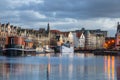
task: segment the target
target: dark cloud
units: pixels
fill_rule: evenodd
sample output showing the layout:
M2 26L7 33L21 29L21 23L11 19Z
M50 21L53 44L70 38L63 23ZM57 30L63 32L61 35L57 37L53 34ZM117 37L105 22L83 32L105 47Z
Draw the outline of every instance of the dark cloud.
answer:
M42 14L43 14L48 17L65 18L70 18L83 19L92 18L105 17L116 18L120 17L120 4L119 6L120 0L44 0L43 3L39 3L28 0L30 2L27 4L22 4L24 3L18 4L21 6L18 6L14 4L10 4L10 0L3 0L0 4L0 10L18 10L16 11L31 10L36 11Z
M17 8L18 9L24 10L31 9L39 12L47 16L47 17L51 17L66 18L76 18L80 19L89 18L107 17L117 18L120 17L120 7L119 9L120 5L119 6L120 1L118 0L74 0L76 1L72 0L44 0L44 3L43 4L39 3L38 4L36 3L29 3L29 5L25 5ZM52 14L55 13L56 13L56 15Z
M91 18L106 17L116 17L114 18L118 17L116 18L120 17L120 7L119 9L120 5L119 6L120 1L118 0L74 0L76 1L72 0L55 0L53 3L52 0L45 0L44 6L45 6L46 11L50 11L51 12L55 11L56 13L56 17L63 17L78 18ZM43 10L42 8L41 10Z

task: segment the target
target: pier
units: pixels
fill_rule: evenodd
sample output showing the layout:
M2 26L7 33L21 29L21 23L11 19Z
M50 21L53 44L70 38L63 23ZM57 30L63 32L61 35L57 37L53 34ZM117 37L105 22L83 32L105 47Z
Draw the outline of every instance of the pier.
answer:
M91 53L95 55L114 55L119 56L120 54L120 50L110 50L100 49L90 50L86 49L82 50L78 49L80 50L75 50L75 54L76 52L85 53Z

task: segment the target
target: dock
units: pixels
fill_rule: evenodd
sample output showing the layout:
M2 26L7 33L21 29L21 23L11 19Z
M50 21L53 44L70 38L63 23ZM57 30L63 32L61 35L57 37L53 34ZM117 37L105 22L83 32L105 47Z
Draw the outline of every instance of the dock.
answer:
M100 49L97 49L93 50L75 50L75 54L76 52L85 53L91 53L95 55L107 55L120 56L120 50L108 50Z

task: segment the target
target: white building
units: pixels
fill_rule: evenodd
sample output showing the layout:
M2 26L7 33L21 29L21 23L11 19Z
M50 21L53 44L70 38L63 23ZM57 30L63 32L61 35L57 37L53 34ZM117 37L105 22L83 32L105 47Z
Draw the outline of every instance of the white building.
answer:
M79 32L77 33L76 34L77 40L77 44L78 46L76 47L85 48L85 37L83 33Z
M74 36L72 32L71 31L68 35L68 40L70 43L74 43Z
M85 37L83 33L82 33L79 39L80 44L79 42L81 48L84 48L85 46Z
M86 40L85 38L85 49L90 49L91 47L91 35L89 31L86 31L85 36Z
M103 49L103 45L105 42L105 38L103 34L98 34L90 33L88 30L86 33L85 45L86 49Z

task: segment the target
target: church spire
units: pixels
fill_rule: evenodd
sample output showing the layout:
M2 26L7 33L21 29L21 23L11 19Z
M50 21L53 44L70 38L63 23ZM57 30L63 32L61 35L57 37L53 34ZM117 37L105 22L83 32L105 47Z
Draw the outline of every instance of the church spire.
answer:
M47 33L51 32L50 31L50 26L48 22L47 29Z
M119 32L120 34L119 30L120 32L120 26L119 21L117 27L117 32Z

